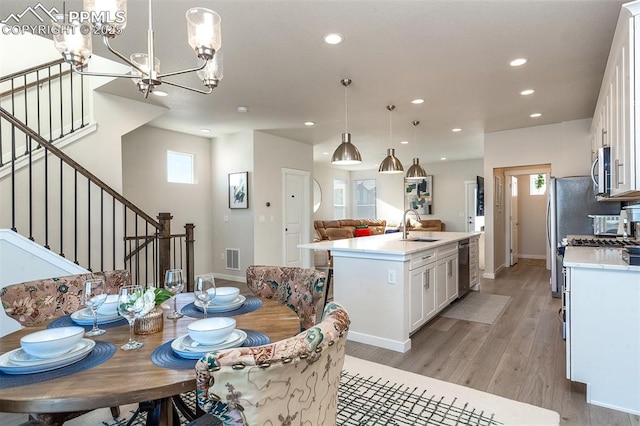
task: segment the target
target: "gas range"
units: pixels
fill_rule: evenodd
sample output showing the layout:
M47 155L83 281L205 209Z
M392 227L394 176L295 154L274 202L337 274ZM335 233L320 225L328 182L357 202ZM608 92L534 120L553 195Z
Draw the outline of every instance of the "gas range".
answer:
M568 243L569 246L584 247L592 247L615 248L623 248L629 246L636 246L640 247L640 241L633 239L602 238L593 237L595 238L575 238L571 239Z

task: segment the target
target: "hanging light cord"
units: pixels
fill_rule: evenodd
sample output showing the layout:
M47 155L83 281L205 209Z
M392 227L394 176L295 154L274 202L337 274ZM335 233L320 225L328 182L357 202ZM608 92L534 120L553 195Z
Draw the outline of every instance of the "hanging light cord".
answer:
M348 104L347 85L343 86L345 87L345 133L348 133Z

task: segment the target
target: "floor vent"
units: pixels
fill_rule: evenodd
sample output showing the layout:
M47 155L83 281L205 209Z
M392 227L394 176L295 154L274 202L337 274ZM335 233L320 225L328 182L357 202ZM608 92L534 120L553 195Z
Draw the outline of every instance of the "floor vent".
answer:
M239 249L226 248L226 269L235 270L240 270L239 263Z

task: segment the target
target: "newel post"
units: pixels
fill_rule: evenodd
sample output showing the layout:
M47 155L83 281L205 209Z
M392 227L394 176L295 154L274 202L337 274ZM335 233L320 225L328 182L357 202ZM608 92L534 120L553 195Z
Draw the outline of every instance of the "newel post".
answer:
M195 225L191 223L185 224L186 242L185 254L186 260L186 287L188 292L194 291L194 282L195 278L194 273L194 253L195 255L194 246L194 231Z
M171 219L174 217L169 213L160 213L157 217L160 224L158 248L158 282L163 284L165 271L171 268Z

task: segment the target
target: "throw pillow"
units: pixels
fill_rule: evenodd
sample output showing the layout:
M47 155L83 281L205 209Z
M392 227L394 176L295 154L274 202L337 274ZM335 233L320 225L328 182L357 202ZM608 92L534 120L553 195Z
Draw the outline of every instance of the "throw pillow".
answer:
M366 236L370 236L371 234L371 230L367 228L356 228L355 231L355 236L357 237Z

